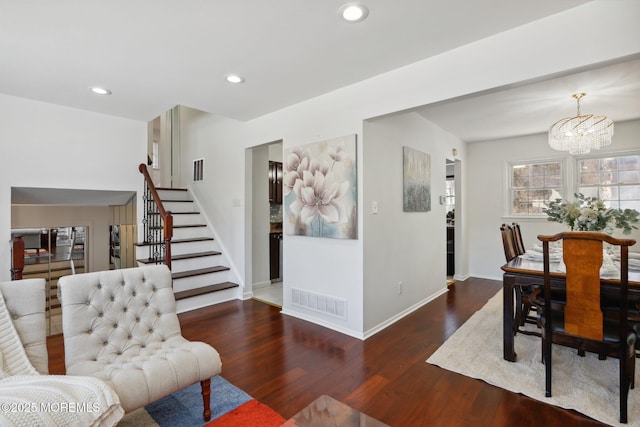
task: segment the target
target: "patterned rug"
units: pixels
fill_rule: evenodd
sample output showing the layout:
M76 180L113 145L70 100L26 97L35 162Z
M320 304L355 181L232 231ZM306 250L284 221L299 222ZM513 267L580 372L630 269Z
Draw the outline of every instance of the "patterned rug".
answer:
M198 383L125 415L117 427L178 427L203 426L205 423L202 415L203 407L200 383ZM211 378L211 420L217 420L218 424L213 423L210 425L233 426L233 419L240 417L244 423L248 419L260 419L270 414L270 420L283 420L281 416L266 406L256 401L250 396L230 383L220 376ZM252 425L278 425L261 423Z

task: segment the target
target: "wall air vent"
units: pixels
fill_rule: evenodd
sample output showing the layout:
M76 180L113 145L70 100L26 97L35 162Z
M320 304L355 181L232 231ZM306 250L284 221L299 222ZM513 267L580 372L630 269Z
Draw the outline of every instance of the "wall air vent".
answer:
M199 181L203 181L203 172L204 160L202 157L201 159L197 159L193 161L193 181L195 182Z
M337 317L344 320L347 320L347 300L334 297L330 297L305 290L294 288L292 290L292 304L301 307L314 311Z

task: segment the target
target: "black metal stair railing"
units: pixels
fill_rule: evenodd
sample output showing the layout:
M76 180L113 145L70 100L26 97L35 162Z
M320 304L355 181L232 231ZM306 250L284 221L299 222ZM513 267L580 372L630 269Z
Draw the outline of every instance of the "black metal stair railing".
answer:
M156 188L149 175L146 164L139 164L139 170L143 175L145 179L145 186L143 198L144 204L144 216L143 220L144 234L144 243L149 247L149 261L155 261L156 264L166 264L171 270L171 241L173 233L173 217L171 212L165 210Z

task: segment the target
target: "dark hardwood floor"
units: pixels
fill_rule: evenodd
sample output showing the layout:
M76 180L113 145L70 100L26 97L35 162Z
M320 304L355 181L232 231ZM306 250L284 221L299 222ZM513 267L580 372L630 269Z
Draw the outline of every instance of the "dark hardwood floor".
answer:
M305 321L281 315L278 308L252 300L230 302L180 315L183 334L187 339L205 341L215 347L222 356L224 378L287 418L292 416L322 394L326 394L395 427L432 426L591 426L602 425L575 412L560 409L426 363L426 359L501 287L501 282L479 279L470 279L451 286L449 292L365 341L359 340ZM64 358L61 335L49 338L50 368L52 373L64 373ZM461 348L460 351L472 353L474 348Z

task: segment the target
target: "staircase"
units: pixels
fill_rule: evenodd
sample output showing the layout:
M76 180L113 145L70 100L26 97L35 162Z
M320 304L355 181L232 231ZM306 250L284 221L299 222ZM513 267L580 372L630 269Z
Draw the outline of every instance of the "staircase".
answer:
M165 209L173 214L173 233L170 246L173 287L179 313L211 305L225 301L241 298L237 277L228 266L227 260L214 238L213 233L187 189L157 188L157 192ZM139 265L162 263L151 252L154 244L163 243L147 240L137 244L136 257ZM155 216L161 214L147 209L145 220L150 224L160 224Z

